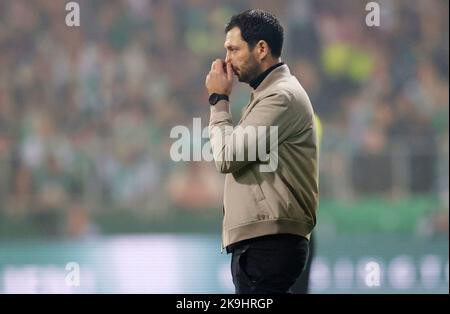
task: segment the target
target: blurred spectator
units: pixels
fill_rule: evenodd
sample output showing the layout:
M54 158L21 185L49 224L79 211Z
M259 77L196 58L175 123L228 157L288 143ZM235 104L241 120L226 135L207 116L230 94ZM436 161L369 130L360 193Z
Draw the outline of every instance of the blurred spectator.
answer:
M217 200L222 196L223 188L223 181L211 165L201 162L192 162L182 170L173 173L169 180L168 185L169 194L176 207L188 209L193 212L201 212L216 207L220 210Z

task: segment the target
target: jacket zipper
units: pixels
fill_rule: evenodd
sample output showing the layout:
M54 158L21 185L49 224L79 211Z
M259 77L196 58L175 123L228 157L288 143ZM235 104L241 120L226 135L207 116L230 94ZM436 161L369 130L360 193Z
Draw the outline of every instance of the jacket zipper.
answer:
M223 242L223 234L221 234L221 254L223 254L224 247ZM223 214L223 218L225 214L225 211L224 204L222 208Z

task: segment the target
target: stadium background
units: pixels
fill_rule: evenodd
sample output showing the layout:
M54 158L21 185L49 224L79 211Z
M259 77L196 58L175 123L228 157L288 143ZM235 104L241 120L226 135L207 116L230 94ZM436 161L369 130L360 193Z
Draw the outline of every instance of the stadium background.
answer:
M448 265L449 179L448 175L449 29L447 1L377 1L381 8L381 26L369 28L365 24L365 1L285 0L278 1L136 0L80 1L81 27L65 26L65 1L43 0L0 0L0 293L85 292L108 293L213 293L233 291L229 270L229 256L220 253L221 204L223 180L210 162L175 162L170 159L170 130L178 124L193 128L193 117L202 117L202 127L207 127L209 107L203 81L213 59L223 56L224 25L231 15L247 8L263 8L277 15L286 29L283 58L308 92L323 127L320 166L321 198L316 232L317 248L311 275L312 293L448 293ZM235 117L247 102L249 89L236 84L232 99ZM70 261L80 265L80 286L70 286L65 283ZM367 279L367 273L375 268L380 274L379 286Z

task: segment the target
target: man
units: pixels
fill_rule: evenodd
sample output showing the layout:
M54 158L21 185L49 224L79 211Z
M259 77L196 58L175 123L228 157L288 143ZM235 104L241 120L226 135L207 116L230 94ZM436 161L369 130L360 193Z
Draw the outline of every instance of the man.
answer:
M225 46L226 60L215 59L204 84L210 96L210 141L217 169L222 173L226 173L224 193L222 244L232 256L231 269L236 293L287 293L302 272L308 256L310 234L316 223L316 210L318 199L318 171L316 129L313 110L307 94L280 58L283 44L283 28L274 16L261 10L249 10L232 17L225 30L226 34ZM245 107L239 125L233 130L229 101L233 83L233 73L242 82L248 83L253 89L249 104ZM268 168L266 156L251 157L253 151L261 152L259 145L266 151L268 142L270 155ZM267 132L258 132L262 127ZM276 146L272 143L275 134Z

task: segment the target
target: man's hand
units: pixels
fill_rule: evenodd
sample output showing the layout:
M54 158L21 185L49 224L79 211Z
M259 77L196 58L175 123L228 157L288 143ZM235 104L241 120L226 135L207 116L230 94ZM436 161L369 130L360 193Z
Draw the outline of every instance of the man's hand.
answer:
M231 94L233 83L233 73L232 68L230 63L226 63L220 59L216 59L212 64L211 69L205 80L205 86L207 90L209 95L213 94L213 93L229 95Z

